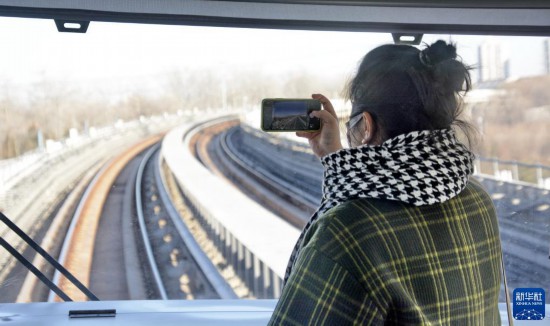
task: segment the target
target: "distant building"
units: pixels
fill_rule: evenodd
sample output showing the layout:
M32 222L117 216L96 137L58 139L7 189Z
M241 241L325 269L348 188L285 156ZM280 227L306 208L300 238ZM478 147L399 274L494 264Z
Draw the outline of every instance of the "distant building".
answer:
M546 74L550 74L550 39L547 39L543 41L543 56L545 72Z
M494 40L488 40L481 44L478 49L478 83L484 83L492 81L502 80L509 77L509 60L503 61L501 55L501 44Z
M503 64L503 69L504 79L506 79L510 78L510 60L508 59L509 60L505 60Z

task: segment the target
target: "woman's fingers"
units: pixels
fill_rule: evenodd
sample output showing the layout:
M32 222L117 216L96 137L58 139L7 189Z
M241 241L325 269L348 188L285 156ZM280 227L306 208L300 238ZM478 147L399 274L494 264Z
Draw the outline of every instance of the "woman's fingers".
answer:
M320 101L323 106L324 110L325 110L330 113L333 117L337 119L337 116L333 106L329 99L324 96L325 95L319 94L312 94L312 98Z
M335 126L338 127L338 121L336 117L332 114L326 110L323 110L319 111L311 111L310 116L318 118L322 121L323 125L323 127L327 126L331 127Z
M311 139L312 139L319 135L323 132L328 132L333 129L338 127L338 121L328 111L323 110L321 111L313 111L310 113L310 117L314 117L320 119L322 123L321 124L321 130L317 131L309 131L311 132L304 131L300 131L296 132L296 136Z
M316 136L320 134L320 132L310 132L298 131L300 132L296 132L296 136L308 139L308 140L311 139L315 138Z
M330 101L324 96L320 94L313 94L312 98L320 101L323 106L323 110L315 111L310 112L310 117L314 117L321 120L321 129L317 131L309 132L300 131L295 133L299 137L307 138L315 156L322 157L328 154L336 151L342 148L340 140L340 136L338 120L334 109Z

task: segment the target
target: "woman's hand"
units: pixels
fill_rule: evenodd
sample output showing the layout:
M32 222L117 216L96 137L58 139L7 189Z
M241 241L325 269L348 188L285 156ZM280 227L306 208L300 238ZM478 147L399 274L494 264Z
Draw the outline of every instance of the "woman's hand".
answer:
M310 116L319 118L321 121L321 128L319 131L311 132L297 132L296 135L307 139L315 155L320 158L343 148L341 143L339 125L336 113L330 101L324 96L320 94L313 94L312 98L320 101L323 107L323 110L317 111L313 111Z

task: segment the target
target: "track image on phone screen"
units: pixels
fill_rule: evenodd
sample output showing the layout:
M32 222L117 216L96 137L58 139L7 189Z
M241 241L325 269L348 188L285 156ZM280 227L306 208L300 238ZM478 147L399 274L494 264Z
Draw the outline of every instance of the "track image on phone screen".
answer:
M264 115L263 120L264 122L263 129L267 131L289 131L312 130L318 130L320 127L320 122L318 118L310 118L309 115L312 111L321 109L318 101L310 100L273 100L273 101L264 101L263 113Z

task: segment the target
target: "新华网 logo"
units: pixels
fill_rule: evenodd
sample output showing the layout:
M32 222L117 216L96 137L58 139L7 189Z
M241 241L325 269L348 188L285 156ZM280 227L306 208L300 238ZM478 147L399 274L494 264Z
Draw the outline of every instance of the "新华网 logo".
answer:
M517 320L542 320L545 316L545 291L541 288L516 288L513 292L513 317Z

